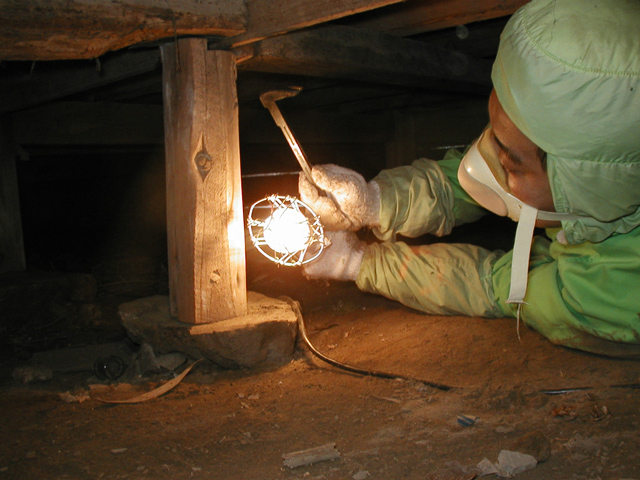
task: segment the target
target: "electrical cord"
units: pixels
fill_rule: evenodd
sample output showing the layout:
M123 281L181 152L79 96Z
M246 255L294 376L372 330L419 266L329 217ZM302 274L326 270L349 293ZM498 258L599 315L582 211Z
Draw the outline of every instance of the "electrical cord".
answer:
M296 301L286 296L279 297L288 303L292 308L297 317L297 321L302 338L305 344L310 350L316 356L327 363L341 369L354 373L366 376L373 376L386 379L400 379L422 383L427 386L444 391L448 391L461 388L448 385L403 375L370 370L352 366L338 361L331 358L316 349L311 343L307 333L299 302ZM579 387L541 390L540 393L548 395L561 395L590 390L595 387L587 386L585 387ZM632 389L636 390L640 389L640 383L610 385L608 388Z
M341 369L354 373L366 376L372 376L387 379L400 379L422 383L427 386L444 391L453 390L455 387L448 385L407 376L365 369L353 366L340 362L329 357L316 349L312 344L309 339L301 311L299 302L296 301L286 296L279 297L288 303L292 308L296 315L301 336L305 344L310 350L316 356L327 363Z

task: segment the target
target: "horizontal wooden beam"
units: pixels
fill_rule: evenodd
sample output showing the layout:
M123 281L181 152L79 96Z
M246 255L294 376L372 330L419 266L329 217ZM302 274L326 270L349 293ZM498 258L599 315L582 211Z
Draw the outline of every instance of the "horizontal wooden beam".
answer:
M510 15L530 0L438 0L434 1L414 0L407 0L407 2L400 5L390 7L382 12L373 12L365 16L359 17L349 24L353 26L400 36L408 36L430 31L437 30Z
M226 45L242 45L280 34L398 3L404 0L190 0L159 2L155 0L123 0L116 2L105 0L0 0L0 18L12 20L0 22L0 60L51 60L96 58L110 51L118 50L135 44L185 36L234 37Z
M117 1L95 0L0 0L0 60L43 60L96 58L107 52L121 49L131 45L171 37L188 35L235 36L245 31L246 11L245 3L241 0L169 0L165 1L149 0L121 0Z
M403 2L405 0L247 0L248 18L247 32L224 41L229 46L239 46L274 36L360 13Z
M99 62L83 60L52 64L44 63L36 64L33 70L17 74L0 76L0 113L4 113L31 107L122 80L156 70L160 72L161 66L159 49L138 49L112 53L102 58Z
M251 53L244 52L244 61L239 65L239 69L288 74L294 74L374 82L413 87L436 88L440 90L483 94L490 91L491 83L490 77L491 61L471 57L460 52L430 46L424 43L343 26L322 27L265 40L254 45Z
M7 19L0 23L0 60L43 60L96 58L108 52L137 44L182 36L198 36L219 37L210 42L220 47L239 46L308 27L359 14L347 20L351 26L403 36L509 15L528 0L440 0L426 2L422 0L299 0L169 0L161 3L156 0L122 0L117 2L105 0L0 0L0 18Z

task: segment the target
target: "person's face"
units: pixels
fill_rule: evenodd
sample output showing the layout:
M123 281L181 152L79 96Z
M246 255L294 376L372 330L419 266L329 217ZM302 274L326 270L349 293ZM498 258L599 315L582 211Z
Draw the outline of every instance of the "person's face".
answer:
M502 107L494 90L491 94L489 101L489 115L492 128L491 141L506 175L506 180L512 194L525 203L539 210L555 212L551 190L547 174L540 157L538 147L522 133L510 119ZM535 224L540 227L560 226L559 222L539 221Z

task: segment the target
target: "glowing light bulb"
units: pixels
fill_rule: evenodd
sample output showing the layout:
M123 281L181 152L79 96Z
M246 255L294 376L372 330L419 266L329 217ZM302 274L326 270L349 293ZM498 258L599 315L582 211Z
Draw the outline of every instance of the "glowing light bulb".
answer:
M317 258L323 251L325 244L324 232L319 217L305 204L296 198L273 195L257 202L251 207L247 221L249 233L254 246L261 254L280 265L293 266L305 264Z
M273 212L270 218L266 219L263 235L268 246L278 253L289 254L297 252L304 249L308 244L311 233L308 220L300 211L282 206Z

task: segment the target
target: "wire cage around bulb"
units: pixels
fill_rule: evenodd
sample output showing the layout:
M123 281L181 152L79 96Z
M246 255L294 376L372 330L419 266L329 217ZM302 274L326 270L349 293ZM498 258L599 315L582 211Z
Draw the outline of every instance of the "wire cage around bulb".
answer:
M311 208L297 198L288 196L271 195L253 204L250 209L247 221L249 233L253 244L261 254L278 264L288 266L298 266L309 262L317 258L322 252L325 246L324 230L319 217Z

